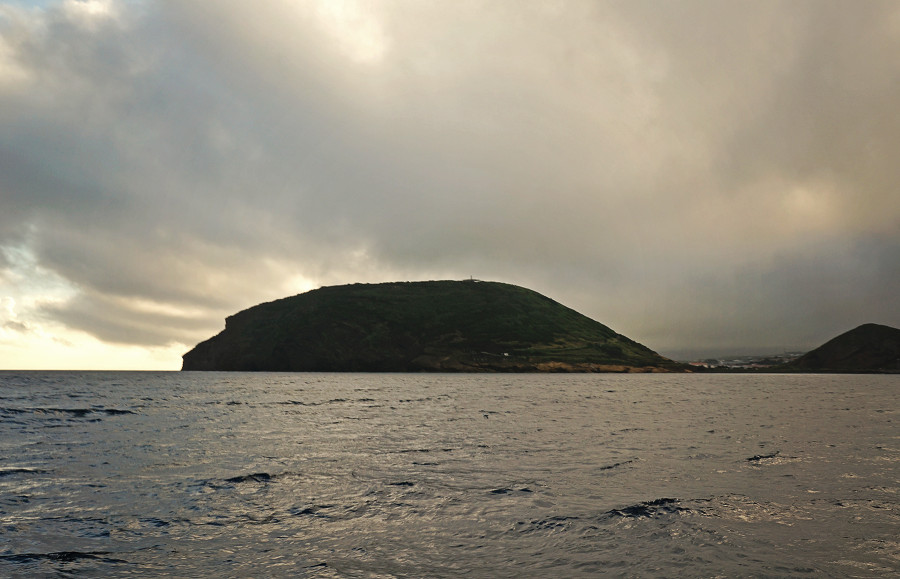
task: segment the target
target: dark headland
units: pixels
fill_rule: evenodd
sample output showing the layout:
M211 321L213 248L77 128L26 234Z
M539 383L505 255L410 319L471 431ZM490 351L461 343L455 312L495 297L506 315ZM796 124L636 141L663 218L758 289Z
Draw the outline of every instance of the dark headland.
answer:
M872 323L868 323L844 333L830 340L819 347L788 363L770 368L776 371L811 372L882 373L900 373L900 329Z
M460 281L406 282L331 286L255 306L227 318L224 331L198 345L183 356L183 370L254 371L439 372L651 372L684 371L685 367L614 331L604 325L531 290L509 284L470 280Z

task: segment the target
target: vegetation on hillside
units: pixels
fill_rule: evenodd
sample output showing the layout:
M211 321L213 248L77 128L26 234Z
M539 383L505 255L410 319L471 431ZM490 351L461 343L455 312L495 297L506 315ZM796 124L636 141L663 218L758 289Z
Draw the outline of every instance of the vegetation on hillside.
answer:
M878 324L869 323L862 325L836 337L793 361L773 369L780 371L820 372L900 372L900 329Z
M647 367L677 369L681 366L599 323L536 292L514 285L470 280L464 281L408 282L325 287L299 295L259 305L227 318L224 332L200 344L184 356L184 370L353 371L596 371Z

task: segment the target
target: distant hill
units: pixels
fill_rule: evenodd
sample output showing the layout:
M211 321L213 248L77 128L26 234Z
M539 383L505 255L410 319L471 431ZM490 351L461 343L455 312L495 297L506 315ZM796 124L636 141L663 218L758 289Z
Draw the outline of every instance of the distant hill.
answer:
M900 372L900 330L887 326L869 323L865 324L838 336L795 360L773 369L780 370L823 372Z
M225 331L199 344L183 356L183 370L272 371L386 371L506 372L681 371L685 368L603 325L532 290L508 284L470 280L347 285L326 287L253 307L226 318Z

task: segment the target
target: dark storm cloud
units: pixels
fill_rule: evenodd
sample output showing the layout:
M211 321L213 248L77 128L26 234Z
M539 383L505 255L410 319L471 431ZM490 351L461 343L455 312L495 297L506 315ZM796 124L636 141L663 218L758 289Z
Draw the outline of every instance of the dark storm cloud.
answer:
M298 290L300 279L325 283L473 276L529 285L659 350L714 346L811 346L858 322L900 323L892 290L898 285L900 211L896 191L900 124L893 110L900 97L900 10L892 3L815 2L317 3L178 0L138 2L64 2L37 13L5 8L0 17L0 246L29 248L40 265L69 281L77 296L44 308L42 314L111 342L155 344L198 341L221 327L224 314Z
M78 296L63 306L47 306L43 312L74 328L90 328L92 334L101 340L114 343L164 344L172 340L172 334L181 335L194 333L208 330L207 321L200 319L193 319L182 314L175 314L145 309L131 300L112 297L108 294L99 293L94 295L86 294Z

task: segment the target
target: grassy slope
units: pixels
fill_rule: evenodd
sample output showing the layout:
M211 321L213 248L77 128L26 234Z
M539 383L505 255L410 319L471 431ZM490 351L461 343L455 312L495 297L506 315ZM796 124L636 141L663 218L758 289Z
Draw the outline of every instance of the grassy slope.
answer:
M641 366L675 365L643 346L582 315L538 293L517 286L492 282L443 281L353 285L328 287L250 308L227 319L226 330L185 355L185 369L274 370L351 370L368 371L521 369L547 362Z

